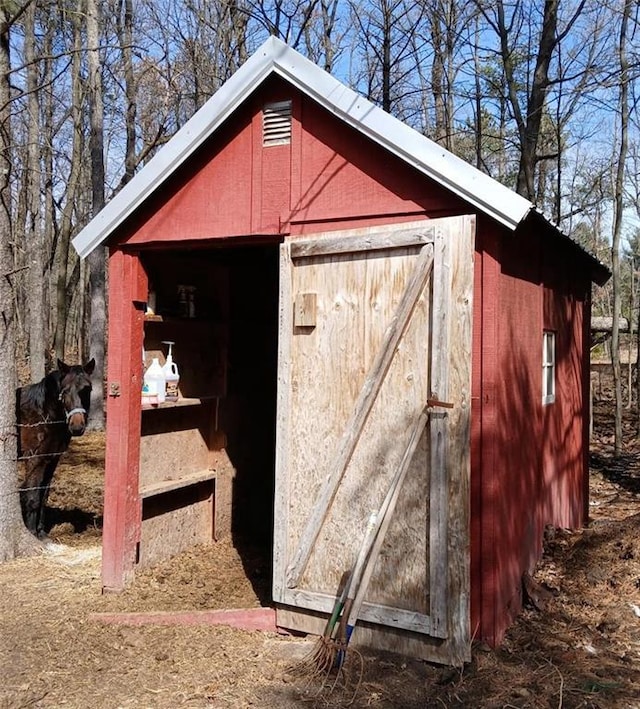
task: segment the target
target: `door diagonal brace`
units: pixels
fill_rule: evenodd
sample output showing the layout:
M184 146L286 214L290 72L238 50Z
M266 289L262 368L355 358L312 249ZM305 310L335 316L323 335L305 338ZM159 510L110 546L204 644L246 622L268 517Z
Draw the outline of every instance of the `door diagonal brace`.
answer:
M434 249L432 244L426 244L420 251L415 267L392 319L385 333L385 337L358 395L353 411L328 469L328 473L321 491L301 536L298 547L287 570L287 588L297 587L308 562L314 545L347 467L351 459L385 377L388 371L399 343L407 327L417 303L433 271L434 257Z

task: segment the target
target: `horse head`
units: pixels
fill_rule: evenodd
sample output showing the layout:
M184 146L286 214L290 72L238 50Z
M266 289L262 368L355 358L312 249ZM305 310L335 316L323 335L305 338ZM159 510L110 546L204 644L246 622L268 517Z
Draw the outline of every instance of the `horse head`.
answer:
M68 429L72 436L80 436L85 432L90 404L90 397L92 387L90 377L95 367L95 360L93 359L83 365L68 365L60 360L56 361L61 375L59 399L64 409Z

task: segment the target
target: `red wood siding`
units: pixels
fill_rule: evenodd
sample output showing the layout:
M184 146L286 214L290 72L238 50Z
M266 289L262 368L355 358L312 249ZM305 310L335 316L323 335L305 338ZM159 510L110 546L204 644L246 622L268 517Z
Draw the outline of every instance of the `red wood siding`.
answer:
M478 638L491 639L495 620L495 606L493 602L499 580L494 569L494 553L498 532L495 515L491 513L499 504L501 493L497 486L498 477L493 474L499 466L499 450L492 443L498 429L498 390L500 378L499 357L500 283L500 232L495 224L481 217L477 224L473 320L471 454L471 513L470 517L471 553L471 632Z
M543 408L543 423L542 438L543 444L542 497L545 505L543 523L561 527L575 528L586 523L584 491L587 474L584 454L585 434L588 429L588 401L583 387L584 362L588 360L588 345L585 339L585 311L590 285L583 273L565 268L569 255L565 250L546 246L544 268L544 328L556 332L556 402Z
M484 219L480 223L481 280L479 299L474 303L474 347L481 350L480 367L474 358L473 389L481 404L480 438L472 452L472 627L479 629L479 636L495 645L521 607L521 575L539 554L540 540L537 507L540 464L539 422L541 402L539 369L541 365L540 346L542 316L542 301L539 283L539 251L537 239L523 240Z
M523 572L532 570L541 554L544 525L575 527L584 523L586 478L585 429L587 425L585 393L583 381L585 347L584 294L589 292L589 282L584 274L569 276L565 269L569 254L542 235L521 229L514 235L479 219L474 326L473 414L472 435L472 533L471 547L472 627L491 644L498 644L522 606L521 580ZM542 406L542 335L544 328L556 331L556 402Z
M362 221L393 217L407 218L423 214L431 216L464 212L463 203L442 187L418 174L397 158L371 142L359 132L338 122L331 114L318 108L310 99L304 98L301 107L301 122L302 134L299 143L299 179L292 194L292 229L293 233L317 230L317 223L343 225L355 219Z
M262 234L305 233L413 219L420 215L435 216L468 213L470 208L449 192L385 151L283 82L274 79L266 83L258 94L250 98L199 152L134 216L120 233L121 242L131 246ZM293 103L292 145L262 147L262 108L266 102L290 99Z
M498 580L494 601L496 608L495 638L500 638L521 608L521 580L523 571L530 569L541 552L542 532L539 522L539 506L541 458L540 419L542 402L541 381L542 293L540 287L540 245L535 234L505 235L501 254L499 348L500 384L498 427L492 444L499 450L500 462L494 473L498 478L496 485L501 492L500 504L494 512L498 529L495 550L495 567Z
M253 114L252 125L252 154L251 159L253 163L252 178L251 233L283 233L287 231L286 223L289 217L291 198L291 166L292 144L263 146L262 111L266 103L291 99L293 103L292 128L299 105L299 96L293 96L290 90L279 82L275 82L252 101Z
M253 115L245 108L235 113L233 123L225 126L157 193L126 227L123 233L123 240L130 245L188 241L251 234L256 226L252 220L252 205L256 198L253 192Z
M140 409L143 333L143 309L135 304L147 300L147 280L138 258L114 249L109 257L109 313L108 328L107 413L103 545L102 584L105 589L121 590L131 575L136 562L136 550L140 532L140 505L138 495L138 477L141 422ZM118 396L111 396L111 385L119 387Z

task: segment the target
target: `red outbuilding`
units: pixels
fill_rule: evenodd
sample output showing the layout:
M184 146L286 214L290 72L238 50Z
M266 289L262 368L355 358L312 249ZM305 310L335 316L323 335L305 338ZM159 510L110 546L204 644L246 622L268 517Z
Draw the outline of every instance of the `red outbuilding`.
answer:
M522 606L522 578L540 559L545 525L578 528L588 520L589 327L592 283L605 283L609 271L550 223L529 202L376 107L275 38L270 38L74 239L82 258L98 247L109 247L108 405L103 550L103 587L122 590L136 570L200 543L227 536L264 545L273 567L272 599L280 627L319 632L365 540L378 537L357 585L362 599L355 641L456 665L470 658L471 638L497 644ZM164 362L170 340L180 375L178 401L141 404L142 374L153 356Z

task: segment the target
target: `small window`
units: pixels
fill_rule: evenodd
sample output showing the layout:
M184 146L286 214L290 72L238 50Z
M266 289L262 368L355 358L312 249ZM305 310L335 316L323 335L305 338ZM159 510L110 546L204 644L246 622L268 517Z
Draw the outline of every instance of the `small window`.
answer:
M555 366L556 362L555 357L555 332L545 331L543 335L542 362L542 404L554 403L555 399Z
M291 100L281 101L281 102L266 104L263 110L263 146L283 145L291 143L292 106Z

